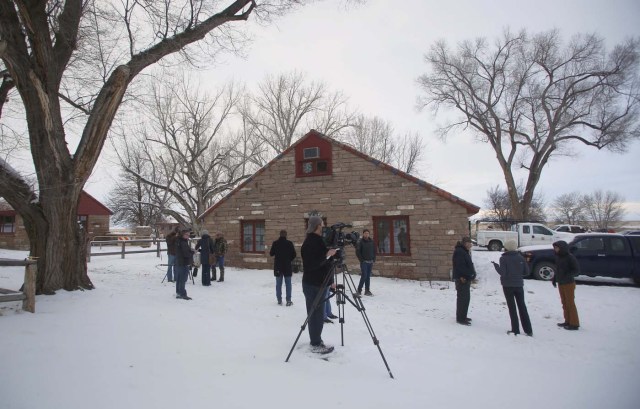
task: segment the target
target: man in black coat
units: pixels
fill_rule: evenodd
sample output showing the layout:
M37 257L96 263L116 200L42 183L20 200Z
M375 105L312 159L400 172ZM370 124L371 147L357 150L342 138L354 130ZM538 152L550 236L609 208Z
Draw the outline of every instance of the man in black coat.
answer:
M558 285L564 316L564 322L558 324L558 326L563 327L568 330L578 330L580 325L577 309L575 302L575 276L580 275L580 270L578 262L574 255L570 253L568 244L561 240L553 243L553 247L556 254L555 262L556 266L556 273L552 279L552 283L555 288Z
M454 251L452 259L453 265L453 279L455 283L457 293L456 316L456 323L463 325L470 325L471 319L467 317L470 300L470 288L471 282L476 276L476 272L471 258L470 251L472 243L469 237L463 237L461 241L457 242Z
M336 284L332 284L330 274L331 263L328 259L336 254L336 249L328 249L325 244L322 235L323 221L321 217L317 216L311 216L308 221L307 236L301 248L301 253L303 264L303 274L302 285L305 298L308 318L308 328L312 352L324 354L329 353L333 351L333 346L326 346L323 342L321 337L324 323L323 308L322 300L324 291L323 285L330 282L333 289ZM320 301L313 309L316 300Z
M194 253L189 244L190 230L185 229L181 231L181 235L178 239L176 249L176 264L175 268L176 272L176 299L192 300L188 297L185 286L188 276L189 269L193 261L193 255Z
M291 263L297 255L293 243L287 239L287 230L281 230L279 239L273 242L270 250L270 254L274 259L274 275L276 278L276 294L278 305L282 305L282 283L284 278L286 290L286 306L290 306L293 304L291 300L291 284L292 268Z

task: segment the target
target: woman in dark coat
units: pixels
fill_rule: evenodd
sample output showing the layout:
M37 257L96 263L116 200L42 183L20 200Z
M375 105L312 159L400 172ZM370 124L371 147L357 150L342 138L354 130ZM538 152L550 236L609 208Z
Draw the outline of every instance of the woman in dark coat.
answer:
M202 286L210 286L211 282L210 267L211 269L210 256L214 254L213 242L210 237L207 230L202 230L202 236L198 241L195 247L196 251L200 251L201 258L202 272L201 276L202 278Z
M501 282L509 311L511 323L511 330L506 333L517 335L520 333L518 318L518 311L520 316L520 320L524 331L528 336L532 336L532 328L525 302L523 286L524 282L523 278L529 274L528 264L522 255L516 250L517 246L515 241L507 241L504 246L507 251L501 256L499 264L493 262L495 268L501 277Z
M290 306L293 304L291 300L291 294L292 290L291 285L292 268L291 263L297 255L293 243L287 239L287 234L286 230L281 230L279 239L273 242L270 251L270 255L274 257L274 275L276 278L276 295L278 304L282 305L282 283L284 278L286 290L286 306Z
M575 290L576 286L574 277L580 274L579 265L574 255L569 252L569 245L563 240L553 243L553 247L556 254L555 264L556 264L556 272L552 280L553 287L559 286L559 290L564 316L564 322L558 324L558 326L563 327L568 330L578 330L580 324L576 305L575 304Z

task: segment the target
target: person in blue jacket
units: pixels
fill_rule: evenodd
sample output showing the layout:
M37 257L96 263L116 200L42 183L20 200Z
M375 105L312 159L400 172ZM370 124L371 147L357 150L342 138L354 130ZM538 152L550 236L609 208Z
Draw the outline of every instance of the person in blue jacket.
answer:
M470 288L472 280L476 278L476 272L472 261L470 252L472 243L469 237L463 237L461 241L457 242L452 256L453 272L453 279L455 282L455 287L457 292L456 315L456 323L463 325L471 325L471 318L467 317L470 300Z

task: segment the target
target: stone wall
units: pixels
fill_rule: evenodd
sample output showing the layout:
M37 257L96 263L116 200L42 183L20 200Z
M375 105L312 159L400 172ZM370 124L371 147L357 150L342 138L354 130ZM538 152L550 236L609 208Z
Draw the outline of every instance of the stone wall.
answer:
M305 219L310 211L317 211L327 218L328 226L341 221L352 225L360 234L365 227L374 232L372 216L408 216L411 241L409 255L378 256L373 273L380 276L420 280L448 279L451 266L451 257L455 242L468 233L467 210L462 206L409 180L345 150L338 146L333 146L333 175L299 178L295 177L295 151L291 150L227 199L204 218L204 225L210 231L222 231L230 246L226 260L227 265L245 268L272 269L272 258L268 255L271 242L277 239L280 229L286 229L298 252L305 237ZM241 220L265 220L267 250L262 254L249 254L241 252ZM359 273L359 266L352 246L347 251L347 261L350 271Z

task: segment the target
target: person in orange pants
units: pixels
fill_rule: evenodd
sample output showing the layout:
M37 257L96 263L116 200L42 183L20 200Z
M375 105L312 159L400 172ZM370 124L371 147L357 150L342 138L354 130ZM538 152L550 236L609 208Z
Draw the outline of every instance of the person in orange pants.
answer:
M575 277L580 274L580 270L578 262L574 255L569 252L569 245L563 240L553 243L554 252L556 253L556 272L552 280L553 287L558 286L564 314L564 322L557 324L567 330L579 330L580 324L577 309L575 302Z

